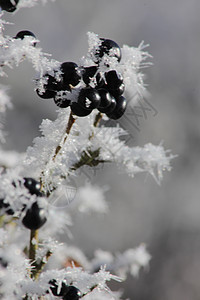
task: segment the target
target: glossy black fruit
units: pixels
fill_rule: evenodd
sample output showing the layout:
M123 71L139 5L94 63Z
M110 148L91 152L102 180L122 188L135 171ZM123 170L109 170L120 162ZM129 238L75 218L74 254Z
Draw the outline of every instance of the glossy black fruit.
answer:
M81 293L79 289L78 289L74 286L68 286L68 290L65 294L63 298L63 300L79 300L81 297Z
M18 2L20 1L18 0L11 0L13 1L9 0L0 0L0 6L2 9L3 10L4 10L8 12L14 12L16 10Z
M106 82L108 87L111 89L115 89L119 87L123 82L123 78L122 75L115 70L111 70L111 71L105 73Z
M14 37L17 39L24 39L24 37L29 36L30 36L36 39L36 36L31 31L26 30L18 32L16 36ZM33 42L33 46L36 46L36 42Z
M103 74L97 73L96 78L96 86L95 87L96 89L103 88L106 86L105 80L103 76L101 75Z
M111 119L117 120L118 119L123 116L123 115L125 111L127 106L127 102L125 97L121 96L116 99L116 105L115 109L111 112L107 112L106 115Z
M72 102L71 106L71 110L74 115L82 117L88 116L92 111L92 109L85 109L76 102Z
M40 92L39 89L36 89L36 92L39 97L43 99L49 99L54 98L54 97L56 94L56 92L51 90L47 90L46 87L44 92Z
M47 213L44 207L39 207L37 202L34 202L31 207L27 210L26 214L22 220L23 225L27 228L31 230L36 230L43 226L47 220Z
M116 104L116 100L113 96L112 99L111 104L107 107L106 112L106 114L112 113L113 112L115 108L117 103Z
M108 89L111 94L115 97L121 96L124 92L125 90L125 86L123 82L116 88L114 89Z
M62 75L62 83L63 85L62 90L71 90L70 84L72 86L76 86L80 82L81 76L81 72L78 68L78 66L76 63L72 62L64 62L63 64L62 62L60 69L63 74Z
M101 38L100 40L102 41L101 45L99 47L96 52L95 57L98 63L104 55L105 54L109 55L111 57L116 57L118 61L118 63L121 59L121 50L118 44L112 40L108 39Z
M87 87L82 89L81 88L78 98L78 104L84 108L84 109L88 109L90 110L98 107L100 103L101 99L101 98L97 90L93 88L89 87Z
M45 74L43 77L45 83L44 83L43 87L44 91L42 93L37 87L36 92L40 98L47 99L54 98L54 97L56 94L56 92L62 90L62 88L63 86L61 81L57 81L55 77L49 74ZM37 83L37 80L36 81Z
M43 196L43 193L41 191L41 186L40 182L39 182L34 179L30 177L24 177L24 185L28 190L31 195L35 195L41 197Z
M89 67L84 67L82 73L82 78L85 84L89 85L91 81L92 77L93 79L98 69L97 66L91 66Z
M99 89L98 90L99 94L101 98L100 105L99 103L98 110L103 113L107 112L109 106L111 105L113 97L109 92L109 91L103 88Z
M54 97L54 101L57 106L61 108L65 108L69 106L70 106L71 102L72 101L66 98L66 93L62 92L64 93L60 93L58 92Z

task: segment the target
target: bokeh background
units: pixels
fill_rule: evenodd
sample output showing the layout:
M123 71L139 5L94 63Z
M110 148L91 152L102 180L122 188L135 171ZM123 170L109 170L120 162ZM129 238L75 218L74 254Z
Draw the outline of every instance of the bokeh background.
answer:
M25 7L14 14L5 13L3 18L15 25L6 25L5 34L13 36L20 30L32 30L39 40L43 51L51 54L58 61L76 61L87 52L87 31L93 31L101 36L115 40L120 45L126 44L137 47L142 40L150 46L146 49L152 54L153 66L145 70L151 104L155 109L148 112L146 118L140 118L139 131L129 124L125 125L134 138L131 142L133 146L142 146L149 141L158 145L162 140L165 147L178 155L172 162L173 171L164 174L164 179L160 186L149 176L139 175L132 179L125 175L118 174L114 166L98 170L92 181L101 186L109 185L110 189L106 193L110 209L109 215L102 217L92 215L86 218L78 215L74 216L73 239L72 243L82 249L88 257L92 257L94 250L98 248L114 252L123 251L129 247L135 247L144 241L152 257L149 270L141 272L138 279L129 278L123 285L125 298L145 300L187 300L200 299L200 155L200 32L200 0L100 0L57 0L53 2L49 1L44 7L41 3L30 9ZM1 78L1 83L11 86L9 92L15 108L7 113L5 129L8 133L4 149L24 152L38 134L38 127L44 118L56 119L55 106L53 102L39 99L34 90L34 72L30 63L24 62L17 68L7 71L8 78Z

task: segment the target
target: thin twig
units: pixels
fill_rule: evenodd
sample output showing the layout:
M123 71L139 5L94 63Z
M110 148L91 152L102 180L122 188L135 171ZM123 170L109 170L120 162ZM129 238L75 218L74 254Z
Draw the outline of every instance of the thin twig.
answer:
M66 135L63 141L63 145L65 143L68 136L73 125L75 121L75 117L74 119L73 115L71 110L70 115L68 121L68 123L65 131ZM60 150L61 150L62 146L60 145L59 144L56 148L54 155L52 159L54 162L55 160L55 159Z

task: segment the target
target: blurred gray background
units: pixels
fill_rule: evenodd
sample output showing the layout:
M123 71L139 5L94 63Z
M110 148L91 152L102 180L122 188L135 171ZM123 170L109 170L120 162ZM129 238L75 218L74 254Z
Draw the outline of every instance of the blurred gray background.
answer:
M160 186L149 176L139 175L132 179L117 172L115 168L105 167L98 171L92 182L101 186L109 185L110 189L106 194L110 207L110 214L104 217L93 215L86 218L79 215L74 216L74 226L72 230L74 237L72 243L83 249L88 257L92 257L93 251L97 248L114 252L123 251L129 247L136 247L140 242L145 242L152 258L148 272L142 271L138 279L129 278L124 285L124 298L147 300L177 300L200 299L200 168L200 58L200 20L199 16L200 6L199 0L123 0L72 0L56 0L53 4L50 0L46 6L38 5L30 9L22 9L13 15L5 13L4 18L15 25L7 25L5 34L13 36L20 30L32 30L39 40L44 52L51 53L52 57L60 61L76 61L87 52L87 32L92 31L100 35L115 40L120 45L127 44L135 47L143 40L150 45L147 50L153 55L152 61L154 65L144 71L147 75L146 81L151 96L150 100L157 113L153 110L148 112L146 118L140 118L139 131L129 124L124 124L134 137L130 143L141 146L149 142L159 144L163 139L165 148L170 149L179 156L172 161L173 171L164 174L164 180ZM23 62L19 67L8 71L8 78L1 79L2 83L10 86L10 95L15 108L7 113L5 129L8 133L5 149L23 151L32 143L33 138L38 135L38 127L43 118L55 119L56 115L54 102L40 99L34 92L34 71L29 63Z

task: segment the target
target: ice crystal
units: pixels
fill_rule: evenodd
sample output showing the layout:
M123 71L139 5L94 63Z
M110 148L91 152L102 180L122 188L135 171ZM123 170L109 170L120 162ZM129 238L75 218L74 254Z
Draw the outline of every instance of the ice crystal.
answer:
M22 286L23 286L24 282L30 281L29 274L31 267L29 263L28 259L26 259L24 254L20 248L15 244L4 244L0 251L0 273L1 293L2 299L6 300L8 299L20 299L24 294ZM17 294L17 298L16 297Z

